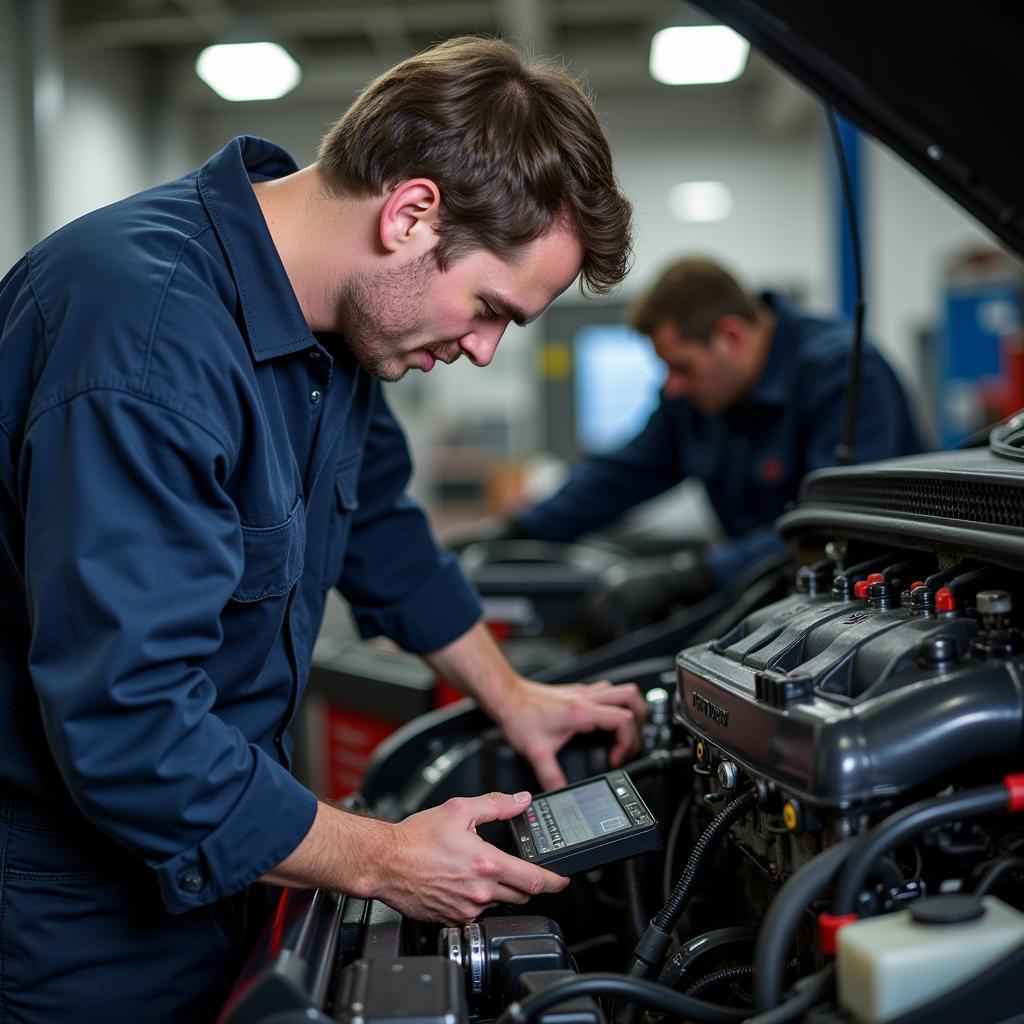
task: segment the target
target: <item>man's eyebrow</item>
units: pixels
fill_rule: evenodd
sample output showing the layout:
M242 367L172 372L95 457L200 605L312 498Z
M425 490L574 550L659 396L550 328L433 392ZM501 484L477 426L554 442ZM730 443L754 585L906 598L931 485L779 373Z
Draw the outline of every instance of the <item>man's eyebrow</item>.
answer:
M528 314L514 303L497 294L485 294L483 297L485 302L498 313L506 317L520 327L526 326L538 317Z

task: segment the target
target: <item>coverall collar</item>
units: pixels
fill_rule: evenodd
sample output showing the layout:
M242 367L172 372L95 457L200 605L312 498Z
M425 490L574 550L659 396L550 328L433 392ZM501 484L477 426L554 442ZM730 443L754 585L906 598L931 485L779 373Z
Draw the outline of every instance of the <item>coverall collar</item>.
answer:
M775 293L767 292L759 296L760 301L771 309L775 317L775 325L767 360L760 378L749 399L754 404L781 407L793 400L787 369L791 359L792 350L798 338L796 313L787 301Z
M299 170L297 165L287 152L266 140L251 136L240 136L233 139L201 167L198 173L198 188L208 214L227 256L238 290L249 343L254 360L260 361L302 350L316 344L272 239L251 183L281 177Z

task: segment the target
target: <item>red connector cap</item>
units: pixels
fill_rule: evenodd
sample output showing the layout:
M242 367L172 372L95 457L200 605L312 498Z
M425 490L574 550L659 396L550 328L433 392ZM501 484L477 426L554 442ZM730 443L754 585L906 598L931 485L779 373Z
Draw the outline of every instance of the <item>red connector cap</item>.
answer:
M956 601L952 592L947 588L943 587L936 591L935 596L935 608L937 612L950 612L956 610Z
M866 581L869 586L878 583L885 583L884 576L882 573L873 573L868 576Z
M868 595L869 582L866 580L859 580L854 585L854 597L860 599L865 599Z
M836 936L841 927L859 920L857 914L836 915L823 911L818 918L819 945L822 953L828 956L834 956L836 951Z
M1024 811L1024 774L1012 774L1004 777L1002 782L1008 793L1008 800L1007 811L1010 813Z
M913 591L917 589L926 585L924 581L916 581L910 584L910 590Z

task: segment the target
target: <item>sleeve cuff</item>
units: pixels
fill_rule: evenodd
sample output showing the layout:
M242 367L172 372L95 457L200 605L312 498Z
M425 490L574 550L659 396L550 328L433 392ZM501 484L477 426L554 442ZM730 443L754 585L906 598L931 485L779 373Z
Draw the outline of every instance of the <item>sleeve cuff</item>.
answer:
M316 797L262 750L253 747L255 761L251 777L242 796L221 823L199 843L170 859L151 866L156 873L163 901L171 913L183 913L227 897L251 884L275 867L296 848L312 826L317 806Z
M482 616L483 610L478 594L466 578L452 554L444 553L436 570L398 601L383 607L355 607L353 613L358 627L364 637L382 634L391 638L407 651L418 654L435 651L453 641L470 629Z

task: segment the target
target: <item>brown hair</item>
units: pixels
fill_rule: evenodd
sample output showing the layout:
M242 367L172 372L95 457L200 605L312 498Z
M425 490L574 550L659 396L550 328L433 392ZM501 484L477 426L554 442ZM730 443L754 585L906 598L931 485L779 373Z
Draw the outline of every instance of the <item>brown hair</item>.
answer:
M726 315L737 315L752 323L757 321L757 305L730 273L709 258L684 258L669 266L649 291L630 308L629 323L639 332L650 335L661 322L670 321L684 338L707 342L720 318Z
M528 59L502 40L468 36L450 39L400 63L371 82L326 134L319 149L319 167L328 186L338 194L375 195L409 177L425 176L437 182L442 195L441 238L434 251L441 270L472 250L483 248L512 261L523 245L538 238L556 223L564 223L578 235L584 251L582 277L588 289L603 294L619 283L628 271L631 251L631 205L616 186L610 150L587 95L564 69L539 59Z

